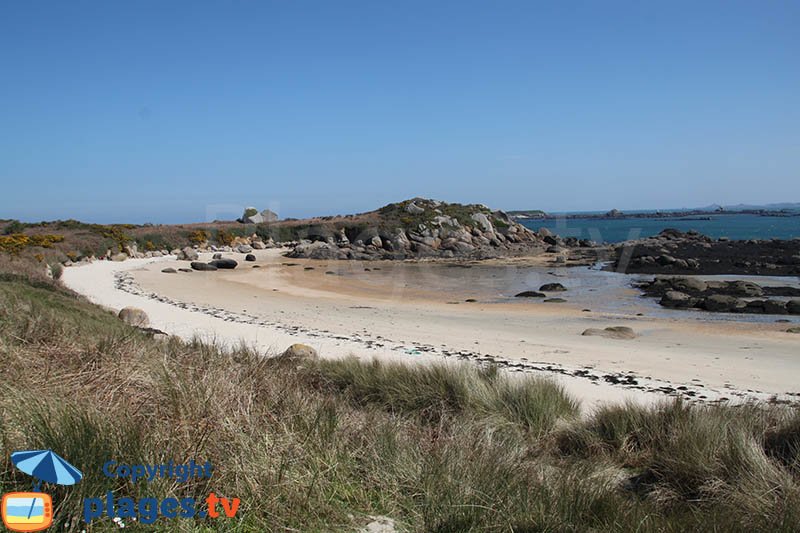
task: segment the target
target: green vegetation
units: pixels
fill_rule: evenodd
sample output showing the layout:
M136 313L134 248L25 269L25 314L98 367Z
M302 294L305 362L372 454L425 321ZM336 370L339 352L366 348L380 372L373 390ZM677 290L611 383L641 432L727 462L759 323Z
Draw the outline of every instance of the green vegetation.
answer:
M407 200L402 202L386 205L377 211L382 217L380 230L390 230L400 227L406 230L415 229L421 224L430 225L436 216L448 216L457 220L460 224L473 226L475 222L471 218L474 213L483 213L490 217L492 211L485 206L474 204L467 205L454 203L442 203L435 208L441 211L437 213L433 208L427 208L421 213L417 214L409 213L407 207L413 202L424 205L425 200Z
M140 250L148 251L163 250L170 250L175 247L175 243L171 242L164 234L152 232L154 233L149 233L138 236L135 239Z
M43 264L0 257L0 452L6 459L0 474L0 491L26 490L31 480L6 462L11 450L52 447L83 471L86 479L72 488L46 488L55 498L58 531L117 530L107 517L87 527L80 517L82 498L113 490L118 497L203 497L211 491L243 499L237 520L159 521L149 529L127 520L127 529L261 531L353 531L369 521L368 515L390 515L405 531L669 531L796 531L800 529L800 410L781 406L700 407L674 401L650 408L627 405L602 408L581 419L575 402L551 381L510 376L492 367L396 364L372 362L269 358L246 348L227 350L199 342L159 341L121 323L111 314L72 295L43 275ZM136 464L195 459L215 464L212 479L188 484L160 482L134 485L102 476L100 466L109 459Z

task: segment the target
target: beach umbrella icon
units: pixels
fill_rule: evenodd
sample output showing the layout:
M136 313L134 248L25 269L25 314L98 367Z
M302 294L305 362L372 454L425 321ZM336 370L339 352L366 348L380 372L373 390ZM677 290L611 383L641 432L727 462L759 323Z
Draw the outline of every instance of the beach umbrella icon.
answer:
M11 454L11 459L14 465L21 471L34 477L34 491L38 492L41 482L63 485L73 485L82 479L82 473L69 463L51 450L33 450L29 451L19 451Z

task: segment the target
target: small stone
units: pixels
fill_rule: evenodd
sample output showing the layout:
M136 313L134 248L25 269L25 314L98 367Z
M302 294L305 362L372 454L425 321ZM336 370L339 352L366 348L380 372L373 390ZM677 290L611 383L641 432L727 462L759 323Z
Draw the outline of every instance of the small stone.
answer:
M547 296L546 295L540 292L534 291L524 291L515 295L516 298L544 298Z
M631 328L623 326L612 326L604 329L592 328L587 329L581 334L584 336L600 336L611 339L626 340L636 338L636 333Z

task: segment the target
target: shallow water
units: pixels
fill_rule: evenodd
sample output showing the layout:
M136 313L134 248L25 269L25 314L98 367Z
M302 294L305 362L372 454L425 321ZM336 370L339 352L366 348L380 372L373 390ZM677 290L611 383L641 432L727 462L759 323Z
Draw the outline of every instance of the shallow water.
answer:
M721 321L760 322L773 322L777 319L789 320L794 323L800 323L800 316L714 313L697 310L675 310L661 307L655 299L642 297L640 291L632 286L635 282L653 279L653 275L637 274L632 275L602 270L598 267L575 267L505 266L474 264L467 267L430 263L395 263L383 262L375 265L368 274L357 270L343 272L343 276L356 276L364 283L391 290L397 298L403 298L406 291L421 291L430 296L441 294L444 301L461 302L470 297L479 301L510 303L533 306L568 306L600 312L630 315L641 313L647 316L656 317ZM796 277L724 276L698 276L708 280L749 280L762 285L779 285L800 287L800 279ZM564 298L568 303L545 303L542 298L514 298L521 291L537 291L544 283L560 282L568 291L547 293L548 298Z

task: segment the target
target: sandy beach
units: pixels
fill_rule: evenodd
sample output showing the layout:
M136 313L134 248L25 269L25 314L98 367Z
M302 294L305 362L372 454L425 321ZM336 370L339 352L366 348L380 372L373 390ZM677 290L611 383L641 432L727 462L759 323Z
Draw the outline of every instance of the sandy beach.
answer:
M296 341L314 346L323 357L355 356L416 362L443 360L493 361L510 370L554 377L587 405L623 400L650 402L673 394L694 400L735 402L744 399L796 399L800 360L797 336L783 331L784 324L703 320L689 314L684 318L648 316L648 306L628 308L625 312L586 311L581 302L547 303L491 296L486 288L459 283L463 267L377 262L287 260L279 250L256 251L257 262L247 264L239 254L227 254L241 262L236 270L166 274L161 269L187 267L189 263L170 257L119 262L102 261L67 269L63 277L67 286L111 310L133 305L147 311L153 327L184 338L199 337L229 345L241 342L275 355ZM636 331L637 339L622 340L580 335L585 329L627 325ZM430 283L443 285L432 290Z

